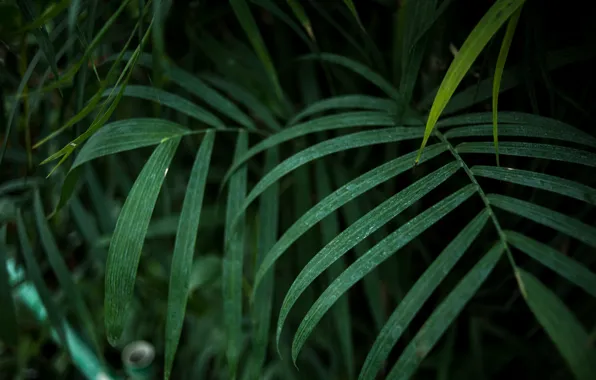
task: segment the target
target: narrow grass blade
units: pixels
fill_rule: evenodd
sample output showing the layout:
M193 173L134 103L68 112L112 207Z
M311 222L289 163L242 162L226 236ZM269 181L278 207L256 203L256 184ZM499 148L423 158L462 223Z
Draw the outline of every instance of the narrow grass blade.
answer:
M254 289L257 289L262 279L281 255L299 238L314 225L333 212L353 199L380 184L412 168L416 152L412 152L384 164L366 173L347 183L319 202L292 224L275 244L267 254L257 272L255 279ZM421 162L429 160L446 151L445 145L439 144L430 147L424 152Z
M55 77L58 78L59 74L57 66L57 62L53 46L48 34L47 30L40 25L39 27L34 27L34 34L41 50L44 54L47 61ZM32 24L35 23L34 6L30 0L17 0L16 2L25 20Z
M368 354L359 376L360 380L375 378L382 367L383 363L388 357L394 346L423 305L467 250L479 234L490 217L486 208L474 218L449 244L416 282L389 318L383 328L379 333L373 345Z
M224 91L226 91L228 96L248 108L252 113L255 116L259 119L271 130L279 130L282 128L271 112L263 103L247 90L236 84L214 75L206 74L202 76L204 80L210 83L214 86Z
M596 189L590 187L577 182L572 181L558 177L530 171L510 168L501 168L490 166L475 166L470 169L475 176L490 178L544 190L556 193L577 199L591 204L596 205Z
M292 125L300 120L317 113L334 110L349 109L361 109L391 113L396 111L396 107L395 102L389 99L382 98L365 95L343 95L321 100L313 103L297 114L288 122L288 125Z
M0 230L0 308L2 311L0 314L0 342L12 347L17 347L18 343L18 326L16 317L14 301L12 295L12 289L10 285L8 274L6 267L8 258L5 245L7 228L5 224Z
M359 16L355 6L352 0L343 0L346 6L358 24L360 28L364 31L364 28L362 24Z
M42 184L44 180L43 178L35 177L26 177L24 178L19 178L3 182L0 186L0 196L11 192L27 190L31 188L34 188Z
M370 68L363 64L343 56L329 53L322 53L318 54L307 55L301 58L303 59L317 59L342 66L357 74L358 74L382 90L400 105L403 106L403 100L401 94L396 90L394 86L377 73L371 70Z
M14 34L21 34L28 31L40 28L42 28L49 22L61 13L65 9L71 4L71 0L63 0L58 3L53 3L44 10L41 15L31 22L15 31ZM31 3L28 4L32 5Z
M236 160L226 174L223 183L227 182L231 174L241 166L257 154L282 143L309 134L329 130L348 128L374 126L392 126L396 124L391 116L386 113L365 111L366 112L346 112L341 114L322 117L289 127L271 136L255 145L244 154Z
M164 105L189 116L210 126L217 128L225 128L225 124L213 114L203 108L196 105L192 102L180 96L165 91L155 87L136 85L127 85L124 89L123 96L125 96L148 100ZM102 97L108 97L114 91L119 91L121 88L108 88L103 92Z
M279 99L283 99L283 93L276 72L269 54L263 41L259 30L248 5L245 0L230 0L230 3L237 18L248 37L253 48L263 65L274 88L276 94Z
M332 311L334 321L333 325L337 328L337 335L340 345L339 349L341 353L342 363L347 368L348 378L353 380L355 371L354 364L354 352L352 340L352 330L349 305L347 297L341 297L333 308ZM315 163L316 177L316 188L319 200L325 199L331 192L330 176L323 161L320 160ZM337 215L334 215L330 218L325 218L321 223L321 233L323 241L326 244L330 242L341 233ZM329 266L328 275L328 280L330 285L346 268L346 264L344 258L340 257L333 264Z
M320 296L301 322L292 344L292 357L295 363L298 355L306 340L323 316L339 297L366 275L398 250L438 221L474 194L476 190L473 185L469 185L452 194L412 219L404 225L381 241L344 271ZM304 269L293 284L298 283L302 274L314 269L318 271L319 265ZM292 290L290 289L288 296Z
M589 166L596 167L596 154L582 150L547 144L516 142L505 142L500 144L500 154L516 156L537 158L554 160L580 164ZM472 142L468 143L461 143L456 147L457 153L494 153L494 147L492 143L480 142Z
M206 182L215 136L215 131L208 131L204 137L192 168L190 177L179 220L171 266L168 299L168 307L165 336L166 336L165 370L164 379L169 379L181 333L185 314L191 276L191 271L197 236Z
M18 235L26 269L27 274L35 287L45 308L45 312L50 323L57 333L60 344L68 351L63 318L57 306L52 297L52 295L44 282L42 273L35 258L31 244L27 235L26 228L20 210L17 210L16 218Z
M526 201L502 195L490 194L487 197L490 203L496 207L526 218L543 225L547 226L577 239L592 247L596 247L596 228L584 223L579 220L549 209Z
M80 321L92 342L97 353L100 353L99 342L96 335L93 323L93 319L79 292L73 279L72 274L64 261L51 232L43 210L42 200L38 189L36 188L34 198L34 210L37 228L41 243L47 255L51 267L57 278L62 289L65 293L68 301L72 303Z
M289 5L297 19L298 19L310 38L314 41L316 40L312 29L312 25L310 20L307 15L299 1L295 0L287 0L288 5Z
M567 363L577 380L587 380L596 378L596 356L589 343L590 339L588 334L580 322L557 296L531 274L517 267L516 274L525 300L535 316L557 348Z
M224 254L222 282L224 313L224 321L227 333L227 348L226 353L230 379L236 379L238 365L242 344L242 312L243 292L242 288L245 235L244 211L241 207L246 193L247 181L247 168L243 167L231 177L227 203L225 233L226 249ZM246 132L240 132L237 139L235 153L235 159L245 153L248 147L248 140Z
M508 242L534 259L546 266L571 282L585 290L589 294L596 298L596 274L592 273L587 267L553 248L524 235L513 231L504 231Z
M503 244L497 243L466 275L433 312L401 355L387 377L389 379L407 379L411 377L418 367L469 301L475 294L492 271L494 267L501 257L504 250Z
M498 58L497 59L493 82L492 104L493 122L493 135L496 157L497 166L499 166L498 135L498 96L503 72L509 51L522 9L521 5L511 16L508 22L505 35L502 42Z
M292 156L285 160L264 176L253 188L245 199L238 212L239 215L247 209L251 202L255 200L260 194L272 184L295 169L307 163L330 154L354 148L384 143L394 142L418 138L422 135L423 131L421 128L405 128L398 127L394 128L381 129L356 133L328 140L310 147Z
M570 126L564 127L566 125L543 125L521 124L505 124L501 121L499 132L500 136L513 136L537 138L558 140L571 142L586 146L596 147L596 140L591 136L582 131L576 129ZM457 138L473 136L490 136L492 132L490 124L480 124L476 125L454 128L445 133L445 138Z
M105 285L105 323L108 340L112 346L117 345L123 330L129 307L133 297L134 284L146 233L159 191L167 173L169 165L180 142L180 138L172 138L162 143L156 148L139 175L127 197L118 219L110 244L106 266Z
M444 77L431 108L427 121L425 134L421 145L420 152L423 150L443 110L451 98L457 87L485 46L503 24L524 2L524 0L497 0L478 23L474 29L468 36Z
M270 333L271 316L274 293L274 273L270 271L264 279L260 287L254 291L256 295L251 310L253 326L253 345L248 358L247 371L251 378L259 378L262 374L263 366L265 362ZM266 190L260 198L259 213L259 241L256 267L258 267L267 253L275 243L277 238L279 222L279 184L276 183ZM272 169L279 161L279 155L277 147L267 151L265 161L265 171Z

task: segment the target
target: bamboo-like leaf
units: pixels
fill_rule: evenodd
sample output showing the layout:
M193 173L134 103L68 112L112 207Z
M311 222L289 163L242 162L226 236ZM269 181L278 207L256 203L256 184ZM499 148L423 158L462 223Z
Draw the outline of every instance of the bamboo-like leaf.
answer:
M265 362L269 338L274 290L275 273L269 272L260 287L254 291L256 296L252 305L252 317L254 329L253 346L249 355L247 372L251 378L259 378L262 372L262 368ZM277 182L264 192L260 199L259 212L259 241L256 267L258 267L267 253L275 243L277 237L279 221L279 186ZM271 148L266 154L265 170L271 170L279 161L278 148Z
M267 187L295 169L307 163L330 154L354 148L384 143L394 142L412 139L420 137L424 131L420 128L407 128L397 127L395 128L380 129L356 133L332 139L319 143L292 156L282 162L266 175L255 185L246 198L239 210L239 214L245 211L252 201L256 199Z
M247 181L247 168L245 167L236 172L232 177L230 183L226 213L225 239L227 243L223 263L222 288L223 294L224 318L227 334L227 346L226 355L228 362L230 380L236 377L242 342L242 295L243 265L245 238L244 212L241 206L246 193ZM248 147L248 141L246 132L240 132L236 141L235 159L245 153Z
M294 338L292 346L292 357L295 363L298 355L306 340L323 316L339 297L366 275L398 250L446 215L476 192L474 185L469 185L452 194L414 218L381 241L344 271L320 296L303 319ZM306 273L309 269L305 268L301 273ZM293 285L299 281L299 276Z
M524 124L504 124L501 122L499 129L499 135L504 136L513 136L537 138L550 139L571 142L586 146L595 147L595 142L594 138L587 134L570 126L567 128L562 128L557 125L548 126ZM492 132L490 124L481 124L470 126L460 127L452 129L444 134L447 139L472 136L490 136Z
M332 311L334 320L334 324L337 329L337 336L339 340L342 363L347 367L348 377L354 379L354 353L352 341L352 331L349 305L347 297L342 297L338 301ZM324 200L331 192L331 188L330 177L323 161L320 160L315 163L316 177L316 188L319 200ZM321 223L321 235L325 244L330 242L341 233L338 219L335 215L331 218L325 218ZM328 275L330 285L345 269L346 265L344 258L340 257L333 264L329 266Z
M580 322L557 296L531 274L517 267L516 274L525 300L535 316L557 348L567 363L577 380L587 380L596 378L596 356L589 343L589 336Z
M508 155L537 158L554 160L580 164L589 166L596 167L596 154L582 150L547 144L515 142L504 142L500 144L500 155ZM494 147L492 143L482 142L472 142L468 143L461 143L456 147L457 153L494 153Z
M118 219L110 245L106 264L105 287L105 323L108 340L114 347L120 338L128 312L128 308L132 300L135 280L145 236L158 194L173 156L180 141L180 137L170 139L162 143L156 148L139 175L127 197Z
M225 128L225 124L213 114L203 108L196 105L192 102L180 96L165 91L155 87L135 85L127 85L124 89L123 96L125 96L148 100L159 103L196 119L210 126L217 128ZM102 97L108 97L114 91L119 91L121 88L108 88L103 92Z
M585 266L564 254L549 246L539 242L522 234L512 231L504 231L508 242L528 255L583 289L589 294L596 298L596 274L593 273Z
M511 16L508 22L505 35L503 39L496 65L493 82L492 104L493 120L493 137L496 155L497 166L499 166L498 135L498 96L503 72L509 51L522 9L521 5Z
M490 203L495 206L502 209L531 220L537 223L547 226L577 239L592 247L596 247L596 228L586 224L577 219L535 204L525 201L507 196L494 194L489 194L487 197Z
M222 90L227 92L228 96L245 106L267 126L270 130L279 130L282 128L269 109L252 94L245 89L235 83L226 80L218 76L206 74L202 76L204 80L210 83L214 86Z
M63 318L52 296L43 279L42 273L35 258L31 244L27 235L26 228L20 210L17 210L16 219L18 236L25 264L27 274L37 291L45 309L45 313L40 314L46 314L50 323L56 332L60 343L68 353L68 346L67 344Z
M364 64L343 56L329 53L322 53L318 54L307 55L301 58L303 59L318 59L342 66L361 76L382 90L399 104L403 106L403 100L401 95L392 84L391 84L380 75L372 70Z
M465 276L433 312L401 355L387 377L389 379L409 379L437 342L477 291L492 271L494 267L501 257L505 247L501 243L497 243Z
M540 189L568 196L591 204L596 205L596 190L583 184L558 177L524 170L509 168L500 168L489 166L475 166L470 169L474 175L481 177L491 178Z
M39 27L34 27L34 34L41 50L44 54L47 61L55 77L58 78L59 74L57 66L57 61L53 46L50 40L47 30L40 25ZM31 0L17 0L16 2L25 20L31 24L35 23L34 5Z
M206 182L216 132L212 130L206 132L192 168L190 177L179 220L172 260L168 298L168 310L166 324L165 372L164 379L169 379L181 332L188 299L192 265Z
M461 81L485 46L503 24L524 2L524 0L497 0L478 23L474 29L468 36L444 77L436 96L432 106L427 120L425 134L420 149L420 154L425 146L443 110L447 104Z
M0 314L0 341L8 346L16 347L18 344L18 326L16 317L14 301L12 295L12 291L6 267L8 260L6 249L6 234L7 228L4 224L0 230L0 308L2 311Z
M388 99L358 94L360 95L344 95L323 99L313 103L297 114L288 122L288 125L292 125L300 120L317 113L333 110L348 109L363 109L390 113L395 112L396 106L394 101ZM419 120L416 124L420 124Z
M274 88L276 94L279 99L283 98L282 90L276 72L269 54L263 41L259 30L248 5L245 0L230 0L230 3L237 18L248 37L252 46L263 65L267 73Z
M391 116L386 113L365 111L366 112L348 112L336 115L326 116L322 117L289 127L271 136L257 144L250 149L244 154L236 159L224 177L224 184L228 180L231 174L241 166L257 154L282 143L307 134L329 130L358 127L377 126L392 126L396 124Z
M412 287L389 318L383 328L379 333L368 355L359 375L359 380L373 379L382 367L382 363L386 360L394 346L422 306L459 260L479 234L489 218L488 210L484 209L457 235L441 253Z
M344 0L344 3L349 10L352 15L357 22L360 28L364 31L364 28L362 24L359 16L355 6L352 0Z
M366 173L347 183L319 202L297 220L283 235L275 244L267 254L257 272L255 279L254 289L257 289L262 279L271 268L277 259L301 236L315 224L345 204L374 187L413 167L413 159L417 152L412 152L388 162ZM446 151L446 145L438 144L429 147L424 153L421 162L429 160Z
M289 5L297 19L298 19L310 38L314 41L316 40L312 29L312 25L310 20L307 15L299 1L295 0L287 0L288 5Z

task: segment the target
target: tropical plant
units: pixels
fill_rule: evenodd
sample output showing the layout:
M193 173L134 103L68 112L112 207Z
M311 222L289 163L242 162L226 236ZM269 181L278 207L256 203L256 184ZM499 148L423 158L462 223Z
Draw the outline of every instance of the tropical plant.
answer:
M500 0L485 3L446 0L337 2L249 0L180 3L160 0L114 2L16 0L2 2L0 116L4 123L1 152L0 312L0 371L25 377L26 368L50 369L63 379L76 367L87 374L71 338L78 334L101 367L118 366L117 353L129 342L144 338L156 347L159 371L166 379L239 378L401 379L406 378L501 378L513 373L534 377L596 379L594 250L596 246L594 168L596 164L596 138L593 131L593 23L582 23L590 14L576 9L569 15L536 1ZM566 17L576 21L564 37L548 28ZM25 289L34 289L43 307L28 312Z

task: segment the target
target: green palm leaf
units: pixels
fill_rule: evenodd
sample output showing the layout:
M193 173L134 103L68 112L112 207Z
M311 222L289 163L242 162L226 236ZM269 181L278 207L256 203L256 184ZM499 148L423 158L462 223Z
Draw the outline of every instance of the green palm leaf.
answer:
M206 182L215 136L214 131L207 131L195 159L191 173L179 220L171 266L170 283L168 297L168 310L166 324L166 338L165 371L164 378L169 379L183 324L190 284L192 263L194 254Z
M135 281L145 236L158 194L180 140L179 136L163 142L156 148L139 175L130 192L120 213L110 245L106 264L105 287L105 322L108 339L111 345L117 345L124 328L124 324L128 313L128 308L132 300Z

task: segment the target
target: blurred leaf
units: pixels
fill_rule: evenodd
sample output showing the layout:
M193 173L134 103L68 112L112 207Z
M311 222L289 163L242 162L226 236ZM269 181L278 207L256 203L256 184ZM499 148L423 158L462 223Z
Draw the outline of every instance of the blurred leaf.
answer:
M61 288L65 293L68 300L73 305L80 320L93 344L97 354L101 353L99 342L96 335L93 323L93 319L78 290L72 275L59 251L44 214L42 202L39 190L36 188L34 199L34 210L37 228L41 243L47 255L50 265L60 284Z
M493 94L492 92L493 99L492 103L493 119L493 135L496 157L497 166L499 166L498 135L498 99L500 84L505 64L521 12L523 6L520 6L511 16L508 23L505 35L503 39L496 65L493 83Z
M349 10L352 15L357 22L360 28L364 31L364 28L360 20L360 18L357 11L355 6L352 0L342 0L344 1L344 3Z
M64 321L62 315L52 297L52 296L43 279L42 273L35 258L31 244L27 235L26 228L20 210L17 210L16 220L17 224L18 235L26 269L27 275L35 287L43 304L44 310L40 310L40 314L43 316L47 315L50 323L57 333L58 340L64 349L68 352L68 348L65 331Z
M14 32L14 34L21 34L27 31L35 29L43 29L46 24L57 16L65 9L71 4L71 0L62 0L61 2L55 3L50 4L40 16L26 25ZM25 1L26 7L31 7L32 3ZM22 11L23 8L20 3L19 5Z
M259 30L248 5L245 0L230 0L230 3L235 14L250 41L252 46L264 67L274 88L275 93L280 100L283 99L283 95L281 87L279 83L277 75L269 54L260 34Z
M158 145L138 176L131 191L128 195L119 216L110 246L106 265L105 286L105 323L108 340L112 346L116 346L122 334L129 307L132 300L135 280L144 240L157 197L172 159L180 141L180 137L170 139Z
M310 38L314 41L316 40L313 31L311 22L304 10L299 1L295 0L287 0L288 5L289 5L297 19L298 19Z
M486 208L472 220L449 244L434 261L431 265L416 282L389 318L383 328L378 334L376 340L369 352L359 376L360 380L375 378L382 367L383 363L388 357L394 346L424 304L470 246L479 234L489 218Z
M470 197L476 190L474 185L469 185L452 194L415 217L385 238L352 264L323 292L301 322L295 335L292 346L292 357L295 363L298 355L305 342L320 320L337 299L368 273L373 270L390 256L438 221ZM306 267L301 274L307 272ZM297 283L301 276L294 282ZM424 178L418 182L424 182Z
M513 231L504 231L508 242L525 253L581 288L594 297L596 297L596 274L593 273L585 266L564 254L547 245L540 243L535 240L524 235Z
M27 190L31 188L34 188L38 186L43 182L43 178L35 177L26 177L24 178L19 178L3 182L0 186L0 195L4 195L7 193L18 191Z
M182 97L165 91L155 87L135 85L127 85L124 89L123 96L132 97L156 102L176 110L208 125L217 128L225 128L225 124L214 115L203 108L196 105L192 102ZM103 92L102 97L108 97L112 91L119 91L119 88L108 88Z
M224 318L227 334L227 348L226 355L228 362L230 379L236 379L237 369L242 341L242 295L243 267L245 244L245 225L244 210L240 208L246 193L247 181L247 171L246 167L239 170L231 177L226 211L225 244L226 248L224 253L222 282L224 313ZM240 132L237 139L235 153L235 159L245 153L248 147L248 141L246 132Z
M169 290L168 297L168 308L166 325L165 372L164 378L169 379L182 328L189 291L192 265L206 182L215 136L215 131L207 131L195 159L191 173L178 224L178 229L172 258Z
M582 325L560 299L531 274L517 267L516 273L524 298L532 311L569 366L576 379L581 380L595 379L596 375L596 356L589 344L589 336Z
M596 228L584 223L579 220L549 209L529 202L507 196L494 194L488 194L487 197L490 203L494 206L531 220L535 222L552 228L577 239L592 247L596 247Z
M18 345L18 326L16 317L14 301L12 295L12 290L6 268L8 263L8 258L6 250L6 236L7 228L4 224L0 230L0 308L2 311L0 314L0 341L8 346L15 347Z
M490 274L505 249L501 243L497 243L494 247L490 249L466 275L433 312L400 356L388 375L386 379L406 379L411 377L437 342L470 300Z
M425 133L420 150L420 155L424 148L443 110L449 101L459 84L489 40L493 37L501 26L524 2L524 0L497 0L478 23L474 29L468 36L444 77L434 101L427 120Z

